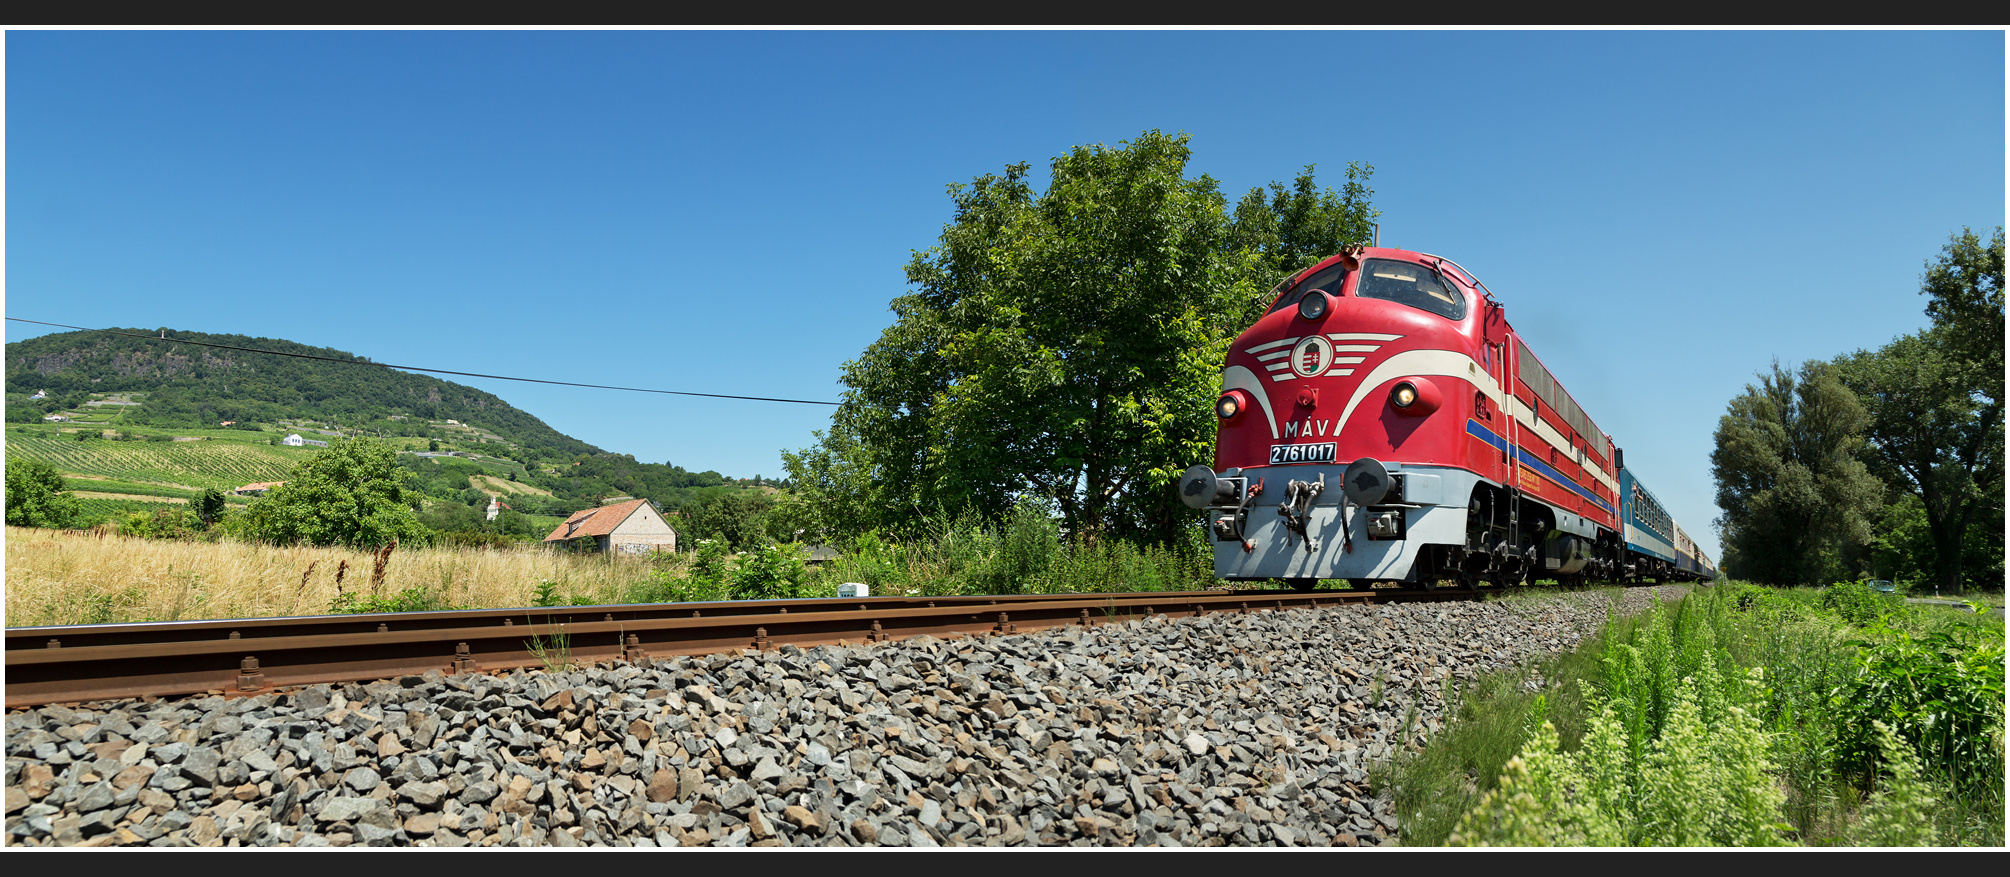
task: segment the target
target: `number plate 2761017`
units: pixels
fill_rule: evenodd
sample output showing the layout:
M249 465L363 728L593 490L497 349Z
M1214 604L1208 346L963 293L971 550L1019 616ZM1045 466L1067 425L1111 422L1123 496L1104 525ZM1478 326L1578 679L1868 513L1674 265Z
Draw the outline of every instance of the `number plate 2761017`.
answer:
M1305 444L1273 445L1270 450L1269 461L1271 465L1294 463L1335 463L1336 443L1324 443L1322 444Z

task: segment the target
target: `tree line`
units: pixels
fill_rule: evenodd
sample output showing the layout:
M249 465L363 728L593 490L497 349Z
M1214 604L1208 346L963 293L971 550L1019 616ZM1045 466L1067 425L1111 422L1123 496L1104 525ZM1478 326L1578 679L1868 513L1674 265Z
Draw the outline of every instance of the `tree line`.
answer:
M2002 588L2004 580L2004 233L2000 226L1986 243L1970 229L1954 235L1925 269L1920 287L1932 325L1882 346L1785 369L1777 363L1732 401L1715 434L1712 462L1724 554L1721 567L1730 576L1775 584L1811 584L1858 577L1884 578L1953 593L1976 587Z

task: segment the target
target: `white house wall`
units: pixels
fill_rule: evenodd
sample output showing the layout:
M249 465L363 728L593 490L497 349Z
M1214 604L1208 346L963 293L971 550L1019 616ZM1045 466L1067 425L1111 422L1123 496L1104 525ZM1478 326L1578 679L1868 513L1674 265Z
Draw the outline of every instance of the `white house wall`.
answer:
M644 503L613 530L608 539L613 550L628 553L646 553L653 550L676 551L676 533L652 506Z

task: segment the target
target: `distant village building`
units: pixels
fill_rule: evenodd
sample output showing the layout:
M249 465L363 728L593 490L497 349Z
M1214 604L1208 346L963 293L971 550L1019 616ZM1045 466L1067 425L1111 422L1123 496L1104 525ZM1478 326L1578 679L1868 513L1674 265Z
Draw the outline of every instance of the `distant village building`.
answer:
M544 540L547 544L561 544L583 539L592 539L594 549L603 553L614 552L639 555L654 551L675 551L677 535L645 498L586 510L573 514Z
M493 521L497 518L502 510L513 510L511 507L501 501L499 497L492 497L486 513L486 520Z
M46 390L38 390L35 394L30 397L30 401L46 399L47 395Z
M57 422L67 422L71 420L67 415L61 414L52 414L44 417L44 421Z
M263 496L272 489L286 482L261 482L248 484L233 491L236 496Z
M329 447L329 443L325 441L313 440L304 439L301 435L296 433L287 435L281 442L282 445L295 447L306 446L322 447L323 448Z

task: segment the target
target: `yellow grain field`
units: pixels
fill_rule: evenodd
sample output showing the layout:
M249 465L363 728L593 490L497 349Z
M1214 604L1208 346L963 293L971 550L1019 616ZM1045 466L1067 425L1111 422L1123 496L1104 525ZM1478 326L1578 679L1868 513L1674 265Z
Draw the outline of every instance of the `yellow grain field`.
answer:
M92 532L5 527L5 623L7 627L218 618L325 615L338 593L338 573L343 591L372 594L373 555L368 552L331 548L279 548L257 543L148 540ZM529 546L510 550L407 548L393 550L376 593L387 597L412 588L431 589L451 605L474 608L530 606L540 581L554 581L557 594L609 602L648 579L651 565L638 559L567 555Z

